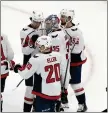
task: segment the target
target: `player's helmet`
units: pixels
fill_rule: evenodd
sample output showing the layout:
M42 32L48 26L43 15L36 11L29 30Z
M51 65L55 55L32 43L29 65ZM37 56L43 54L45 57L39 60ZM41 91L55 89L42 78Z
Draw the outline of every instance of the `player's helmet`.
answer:
M58 15L52 15L54 14L50 15L45 19L45 23L46 31L48 32L53 30L59 28L59 23L60 21L58 17L56 16Z
M62 9L60 12L60 17L62 15L67 16L67 9Z
M62 15L68 17L66 18L71 17L72 21L73 19L75 15L75 14L74 10L72 10L62 9L60 12L60 17Z
M40 48L38 49L42 52L47 49L50 49L52 45L52 42L51 37L45 35L38 37L38 38L35 45Z
M44 20L43 15L44 14L40 11L33 11L32 13L32 17L31 15L30 20L37 22L42 22Z

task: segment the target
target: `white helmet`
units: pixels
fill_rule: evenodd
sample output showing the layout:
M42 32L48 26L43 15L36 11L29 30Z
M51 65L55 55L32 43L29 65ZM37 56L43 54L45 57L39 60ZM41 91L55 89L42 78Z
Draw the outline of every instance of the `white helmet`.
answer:
M51 37L44 35L39 37L38 38L35 45L38 47L39 47L39 50L43 45L44 47L44 49L43 52L44 50L49 48L50 49L52 45L52 41Z
M62 9L60 12L60 17L62 15L66 16L67 14L67 9Z
M62 9L60 12L60 16L63 15L67 17L71 17L72 21L73 19L75 15L75 14L74 10L72 10Z
M37 22L42 22L43 20L43 13L40 11L33 11L32 13L31 20Z

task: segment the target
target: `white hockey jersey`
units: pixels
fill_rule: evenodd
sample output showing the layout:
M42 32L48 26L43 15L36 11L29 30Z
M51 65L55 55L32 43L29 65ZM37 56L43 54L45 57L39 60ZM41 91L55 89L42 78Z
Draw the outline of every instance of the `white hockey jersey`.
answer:
M35 49L34 48L30 48L28 44L28 43L30 40L30 39L33 35L37 35L42 36L43 34L42 30L36 29L34 29L30 26L32 25L29 25L27 26L20 31L20 35L22 48L22 52L25 56L26 55L34 54L34 49L35 51L35 53L39 51Z
M65 57L63 57L60 53L56 52L53 52L45 54L39 53L36 55L32 57L31 57L29 61L24 69L22 68L19 69L18 72L24 79L28 79L29 78L34 74L34 87L32 93L43 98L49 99L51 100L55 100L60 98L61 90L61 82L63 85L64 79L66 68L66 63L67 63L65 59ZM68 82L65 83L68 85Z
M9 71L9 69L6 69L6 66L4 62L6 62L10 63L8 62L14 58L14 53L8 40L7 36L5 34L1 34L1 74L2 78L1 76L2 79L4 77L2 75L8 73Z
M82 34L82 33L78 27L73 25L71 28L65 28L64 30L67 35L70 39L70 48L71 50L72 48L72 52L70 49L71 54L71 64L69 65L73 66L77 66L82 64L86 62L87 59L85 55L84 54L85 45L84 42L84 38Z
M61 54L66 56L66 59L68 59L69 49L69 40L67 38L65 33L64 32L64 31L59 29L58 31L52 32L47 35L50 36L52 39L52 50L58 52L62 53Z

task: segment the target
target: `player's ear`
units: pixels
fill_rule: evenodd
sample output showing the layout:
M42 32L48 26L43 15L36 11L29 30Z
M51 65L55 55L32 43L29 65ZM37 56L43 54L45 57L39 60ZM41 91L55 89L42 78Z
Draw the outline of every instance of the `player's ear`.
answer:
M68 21L72 20L71 19L70 15L69 17L68 15Z
M32 21L32 17L28 18Z

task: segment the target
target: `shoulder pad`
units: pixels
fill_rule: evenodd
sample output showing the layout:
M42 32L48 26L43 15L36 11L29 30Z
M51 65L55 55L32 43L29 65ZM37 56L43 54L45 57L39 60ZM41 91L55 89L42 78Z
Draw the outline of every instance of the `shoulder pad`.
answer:
M76 28L74 29L70 29L73 31L79 30Z
M26 27L24 28L23 28L21 32L27 34L25 35L29 35L34 32L35 32L35 30L31 28L27 27Z
M25 31L29 29L29 27L27 26L23 28L22 31Z
M52 38L55 38L59 35L57 34L58 35L53 36L55 35L52 35Z
M32 57L36 58L40 56L35 55Z
M26 28L21 29L24 31L29 30Z
M61 31L60 27L57 31Z

